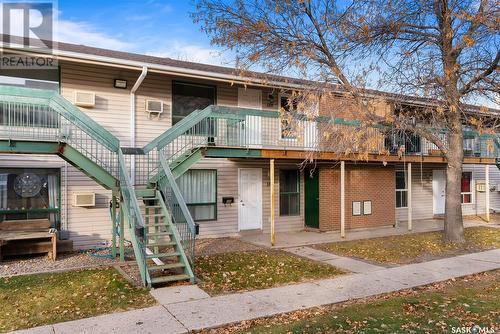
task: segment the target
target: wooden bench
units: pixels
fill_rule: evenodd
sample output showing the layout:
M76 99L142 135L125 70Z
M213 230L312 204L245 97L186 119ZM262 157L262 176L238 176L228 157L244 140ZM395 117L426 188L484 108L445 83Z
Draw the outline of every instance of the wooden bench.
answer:
M2 246L15 242L19 242L19 247L16 247L15 255L42 253L47 252L50 258L55 261L57 254L57 233L49 233L51 226L49 219L31 219L29 220L13 220L0 222L0 261L2 261ZM41 241L50 241L50 247L41 249L38 247L30 247L30 244Z

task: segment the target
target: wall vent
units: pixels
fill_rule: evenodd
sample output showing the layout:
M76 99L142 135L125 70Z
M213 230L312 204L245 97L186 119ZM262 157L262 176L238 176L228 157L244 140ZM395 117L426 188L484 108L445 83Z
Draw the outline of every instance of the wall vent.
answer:
M75 105L82 107L94 107L95 105L95 93L91 92L79 91L75 91Z
M91 207L95 206L95 193L75 193L73 197L73 206L80 207Z

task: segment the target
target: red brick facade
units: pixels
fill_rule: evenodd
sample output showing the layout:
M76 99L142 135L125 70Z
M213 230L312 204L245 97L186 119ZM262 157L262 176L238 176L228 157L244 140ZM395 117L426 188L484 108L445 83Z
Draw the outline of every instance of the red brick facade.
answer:
M391 167L360 166L346 165L345 186L345 207L346 205L345 223L346 229L391 225L395 223L395 170ZM333 167L324 167L320 168L319 179L319 192L320 230L325 231L340 230L340 166ZM368 215L353 216L352 207L352 201L371 201L372 207L372 213Z

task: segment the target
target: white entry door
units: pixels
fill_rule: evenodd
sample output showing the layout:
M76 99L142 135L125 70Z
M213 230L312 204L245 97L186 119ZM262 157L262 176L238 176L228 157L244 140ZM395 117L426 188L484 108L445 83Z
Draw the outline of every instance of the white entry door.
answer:
M258 168L239 168L238 203L238 217L239 230L262 229L262 169Z
M444 214L445 210L445 206L446 184L446 170L433 170L433 179L432 183L433 191L433 214L437 215Z
M245 119L244 125L243 138L245 144L251 147L262 147L262 117L253 115L247 115ZM262 91L257 89L239 88L238 91L238 107L243 108L255 109L262 110Z

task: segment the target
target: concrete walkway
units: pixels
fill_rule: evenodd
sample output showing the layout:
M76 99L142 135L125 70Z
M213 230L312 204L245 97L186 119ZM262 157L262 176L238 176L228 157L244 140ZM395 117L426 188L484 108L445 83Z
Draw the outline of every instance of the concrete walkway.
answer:
M20 333L89 333L187 333L192 330L214 327L292 311L346 301L352 299L362 298L428 284L449 279L491 270L500 269L500 249L449 258L356 274L348 275L305 283L214 297L209 297L195 289L177 293L185 297L175 298L159 298L161 305L144 309L102 316L35 328ZM180 288L165 288L164 292L153 290L155 294L165 297Z
M304 246L323 243L357 240L413 233L440 231L444 230L444 221L437 219L427 219L423 220L413 220L413 231L408 231L407 222L401 221L397 227L387 226L367 228L362 228L351 230L347 230L345 238L341 238L339 231L322 232L312 231L276 232L276 243L274 247L271 246L271 236L267 233L254 233L242 236L241 240L260 246L276 248L283 248ZM479 220L464 220L464 227L480 226L487 227L500 227L496 221L491 223L486 223Z
M298 247L284 248L283 250L294 254L298 256L307 258L316 261L328 264L336 267L342 269L355 273L367 273L385 269L386 267L375 265L362 261L347 257L344 257L333 254L319 250L304 246L305 247Z

